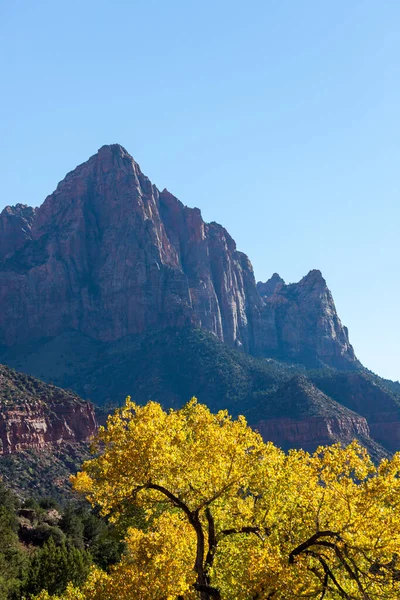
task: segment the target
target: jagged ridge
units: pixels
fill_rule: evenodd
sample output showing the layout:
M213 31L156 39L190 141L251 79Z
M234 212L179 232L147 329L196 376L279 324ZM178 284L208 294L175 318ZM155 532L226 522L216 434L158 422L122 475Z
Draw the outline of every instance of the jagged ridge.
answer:
M272 356L317 366L326 364L342 368L358 367L345 327L341 325L330 293L320 273L314 270L298 284L284 285L280 279L274 287L269 283L256 285L252 266L246 255L238 251L233 240L221 225L203 222L199 209L187 207L166 190L159 192L124 148L116 144L102 147L97 154L68 174L38 210L29 212L27 208L5 209L0 216L0 231L7 230L0 257L0 344L7 347L45 337L52 338L74 330L96 340L113 341L153 329L193 326L206 329L228 344L259 356ZM10 214L19 226L9 226Z

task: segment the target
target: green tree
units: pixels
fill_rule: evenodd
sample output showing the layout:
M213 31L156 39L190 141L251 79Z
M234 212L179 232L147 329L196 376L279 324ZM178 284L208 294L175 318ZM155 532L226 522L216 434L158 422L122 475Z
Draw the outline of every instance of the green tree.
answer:
M57 546L52 536L42 548L38 548L32 556L27 575L27 579L24 589L24 594L37 594L43 589L52 594L58 594L64 592L69 582L77 586L81 585L85 580L89 571L92 561L91 555L87 552L73 547L68 548L65 543Z
M18 521L16 511L18 504L16 497L11 491L7 490L3 483L0 480L0 600L6 600L19 597L19 592L21 584L27 564L27 556L19 542L17 531L18 531Z
M79 549L84 549L85 546L84 541L84 524L79 514L77 514L76 507L69 505L64 511L60 523L59 522L60 527L67 537L68 545L73 546Z

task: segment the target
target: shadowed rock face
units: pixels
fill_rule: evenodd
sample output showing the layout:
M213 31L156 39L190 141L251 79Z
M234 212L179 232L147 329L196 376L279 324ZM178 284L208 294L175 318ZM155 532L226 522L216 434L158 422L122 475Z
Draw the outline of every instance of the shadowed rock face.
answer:
M31 239L31 229L36 209L30 207L22 204L18 204L14 207L7 206L0 215L0 261L4 260L7 256L9 252L14 252L23 246L25 242Z
M364 373L339 373L332 377L320 377L315 378L316 383L320 389L343 405L363 416L367 419L371 434L375 440L392 451L397 451L400 446L400 399L399 395L381 385L372 378Z
M366 418L337 402L325 394L303 375L297 375L280 386L275 392L271 392L259 405L249 412L249 420L259 431L265 439L271 441L285 449L294 448L300 448L313 451L320 445L327 445L338 442L349 443L354 439L358 439L369 451L374 458L379 458L385 456L385 450L371 438L371 432Z
M93 406L89 402L85 402L75 395L59 388L41 382L32 377L18 373L0 364L0 454L9 454L29 449L40 449L48 446L87 441L95 434L97 427Z
M320 271L312 270L298 283L286 285L276 273L268 283L258 283L257 286L263 300L262 319L263 326L268 328L258 341L258 348L263 355L270 355L314 366L316 362L341 368L345 368L357 362L353 348L349 341L347 328L343 326L337 314L332 295Z
M263 299L270 297L278 290L285 286L285 281L275 272L270 279L266 282L258 282L257 287L258 291Z
M76 331L97 340L112 341L148 330L189 325L206 329L228 344L255 354L336 366L352 366L356 360L345 329L338 319L332 297L320 273L313 271L298 284L287 285L276 275L266 284L256 284L251 263L247 256L237 250L235 243L223 227L215 223L205 224L199 210L186 207L166 190L161 192L145 177L132 157L119 145L103 146L97 154L71 172L36 211L20 205L6 208L0 218L0 300L0 345L8 347L38 338L59 336L67 331Z

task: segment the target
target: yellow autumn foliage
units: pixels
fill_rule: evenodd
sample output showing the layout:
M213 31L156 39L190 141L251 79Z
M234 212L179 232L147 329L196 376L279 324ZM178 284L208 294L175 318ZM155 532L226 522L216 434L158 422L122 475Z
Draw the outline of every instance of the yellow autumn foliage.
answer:
M157 402L138 407L128 399L125 406L108 419L107 426L100 429L97 439L99 455L84 464L82 471L72 478L75 489L81 492L115 522L122 519L132 503L140 505L146 513L148 525L144 531L130 528L127 533L127 551L120 563L107 574L93 568L86 583L80 590L68 589L62 600L108 600L133 598L139 600L264 600L333 599L371 600L400 598L400 455L374 466L364 449L355 442L343 449L338 445L319 449L312 455L302 451L283 452L251 430L242 416L233 421L225 411L214 414L194 399L181 409L165 412Z

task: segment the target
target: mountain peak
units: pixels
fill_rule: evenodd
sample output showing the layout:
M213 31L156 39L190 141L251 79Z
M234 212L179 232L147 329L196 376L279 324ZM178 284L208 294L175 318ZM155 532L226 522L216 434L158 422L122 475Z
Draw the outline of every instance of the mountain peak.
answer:
M110 144L104 144L99 148L98 152L99 152L104 149L109 149L114 152L117 152L128 153L126 149L121 144L117 143L112 143Z
M98 158L111 154L115 156L128 157L133 160L133 158L123 146L117 143L109 144L101 146L97 153Z
M108 173L119 170L130 172L141 173L139 166L133 158L121 144L104 145L98 149L98 151L87 160L77 166L66 175L64 179L59 182L56 192L63 190L65 186L70 187L72 181L80 180L83 182L94 176L101 179Z
M14 206L6 206L0 214L0 261L11 255L17 250L22 247L31 236L31 230L33 221L36 213L36 209L27 205L18 203Z
M91 159L83 164L89 164L93 160L98 169L100 166L100 171L105 173L116 169L140 171L139 165L129 153L122 145L116 143L116 144L103 145Z
M257 287L258 291L262 297L270 296L274 294L278 287L279 286L285 285L285 281L282 279L278 273L274 273L271 277L267 282L258 282Z
M0 214L1 215L24 215L29 216L34 213L36 209L32 207L25 204L20 203L16 203L18 204L12 206L8 205L4 208Z
M311 287L317 286L322 287L326 287L327 285L326 281L323 276L320 270L317 269L313 269L305 276L303 278L300 282L300 284L307 285Z

